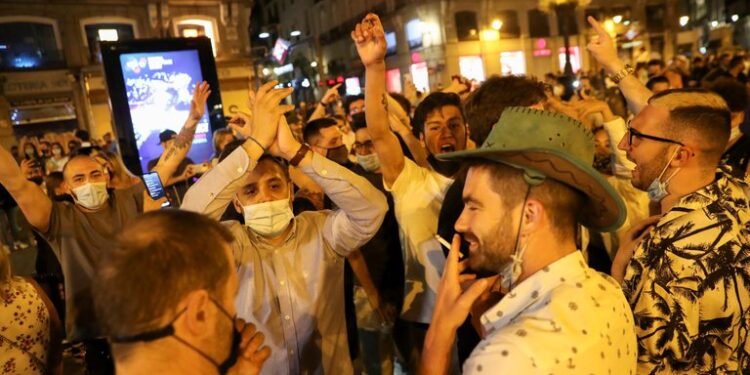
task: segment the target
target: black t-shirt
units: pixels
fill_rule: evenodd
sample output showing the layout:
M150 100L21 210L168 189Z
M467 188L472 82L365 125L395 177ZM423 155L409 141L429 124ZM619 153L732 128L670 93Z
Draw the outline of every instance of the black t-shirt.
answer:
M745 179L748 166L750 162L750 137L744 134L722 155L722 164L731 167L731 174L735 177L742 179Z

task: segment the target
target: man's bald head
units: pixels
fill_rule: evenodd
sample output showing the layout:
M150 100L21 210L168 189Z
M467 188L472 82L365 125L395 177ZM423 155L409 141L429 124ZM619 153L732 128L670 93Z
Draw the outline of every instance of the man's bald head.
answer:
M664 125L665 130L672 138L694 147L702 154L703 166L717 165L729 139L730 133L730 112L726 103L719 95L702 89L675 89L664 91L651 97L647 103L651 106L665 108L669 111L669 119Z
M70 158L70 160L63 166L63 178L66 185L70 188L74 188L82 185L88 182L108 182L108 177L103 166L92 157L87 155L80 154Z

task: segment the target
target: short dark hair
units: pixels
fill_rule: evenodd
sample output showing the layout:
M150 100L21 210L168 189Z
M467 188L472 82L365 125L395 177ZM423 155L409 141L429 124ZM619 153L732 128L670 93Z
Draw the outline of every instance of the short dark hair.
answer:
M366 129L367 126L365 113L358 113L352 116L352 120L350 124L351 129L355 132L360 129Z
M505 109L510 106L530 106L546 100L543 83L531 78L510 75L501 77L497 76L491 76L475 91L467 98L464 104L464 112L470 131L470 137L477 145L481 145L487 137Z
M389 93L389 94L402 108L408 116L410 116L412 107L410 102L404 95L397 93Z
M732 69L738 66L744 65L744 60L743 56L737 55L732 58L729 63L728 66L729 69Z
M668 84L670 83L668 79L664 76L662 75L657 75L659 76L654 76L647 81L646 86L649 90L653 90L653 88L656 84L660 83L664 83Z
M665 62L663 60L659 59L652 59L648 61L647 66L652 66L657 65L662 68L666 67L665 66Z
M324 117L309 122L304 126L303 131L303 138L306 143L311 144L313 139L314 138L320 135L320 131L327 128L338 125L335 119L328 117Z
M709 87L710 90L716 93L725 100L731 112L742 112L748 109L750 102L748 90L744 85L735 79L724 77L720 77L713 82Z
M167 314L174 314L177 306L184 297L191 292L202 289L219 299L226 298L225 286L233 267L222 248L229 248L234 239L230 232L218 222L200 214L182 210L170 209L146 213L127 225L116 237L113 249L103 253L93 285L95 307L104 333L109 336L130 336L158 328Z
M460 98L456 93L436 92L430 94L422 100L422 102L416 107L412 121L413 131L416 136L424 132L424 125L428 116L434 111L446 106L455 106L461 113L462 118L465 118Z
M495 193L501 195L505 212L509 211L516 205L521 204L528 191L529 199L534 199L540 201L544 207L552 229L561 238L575 238L577 231L577 225L583 212L585 197L583 193L569 186L547 177L540 185L530 186L523 177L523 170L498 162L485 159L469 159L463 168L467 171L471 168L479 168L488 171L493 181L490 187Z
M74 135L82 141L87 142L90 140L90 135L88 131L81 129L77 129L74 133Z
M364 95L359 94L361 95L350 95L345 97L344 104L345 115L350 115L350 105L354 102L360 100L365 100L365 99Z

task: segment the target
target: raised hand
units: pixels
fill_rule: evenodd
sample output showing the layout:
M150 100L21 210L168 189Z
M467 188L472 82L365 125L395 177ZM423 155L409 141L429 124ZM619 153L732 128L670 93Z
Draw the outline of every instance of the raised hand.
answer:
M273 89L278 81L271 81L261 86L257 92L249 91L248 98L248 104L252 111L252 118L250 115L238 112L238 120L229 124L231 128L246 138L251 138L258 142L263 148L267 149L273 144L277 134L278 124L280 118L284 117L283 114L295 108L291 105L283 105L279 102L293 92L292 88Z
M379 17L373 13L369 13L360 23L356 25L355 30L351 32L351 36L356 46L359 55L362 62L365 67L375 66L384 63L387 45L385 38L385 34Z
M339 87L343 84L340 83L328 89L320 101L321 104L326 105L330 104L334 101L339 99L339 95L338 91Z
M302 145L298 141L294 136L286 120L285 116L281 116L278 121L276 139L269 149L269 151L272 155L289 160L293 158Z
M617 54L617 50L613 40L609 34L597 20L591 16L589 16L588 21L599 37L593 40L587 45L587 49L591 52L595 59L604 67L608 74L613 74L619 71L624 67L624 63L619 58Z
M196 122L200 120L205 113L207 99L211 92L209 84L205 81L204 81L195 86L191 102L190 114L190 118Z

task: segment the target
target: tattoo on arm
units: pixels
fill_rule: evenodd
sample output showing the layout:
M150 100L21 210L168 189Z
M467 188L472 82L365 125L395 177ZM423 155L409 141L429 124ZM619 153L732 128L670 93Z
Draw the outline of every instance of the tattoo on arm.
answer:
M190 147L192 143L197 127L198 126L184 126L176 137L172 146L168 149L164 158L164 162L166 162L172 158L178 151Z
M381 102L383 106L386 111L388 110L388 103L386 95L388 94L384 93L382 96Z

